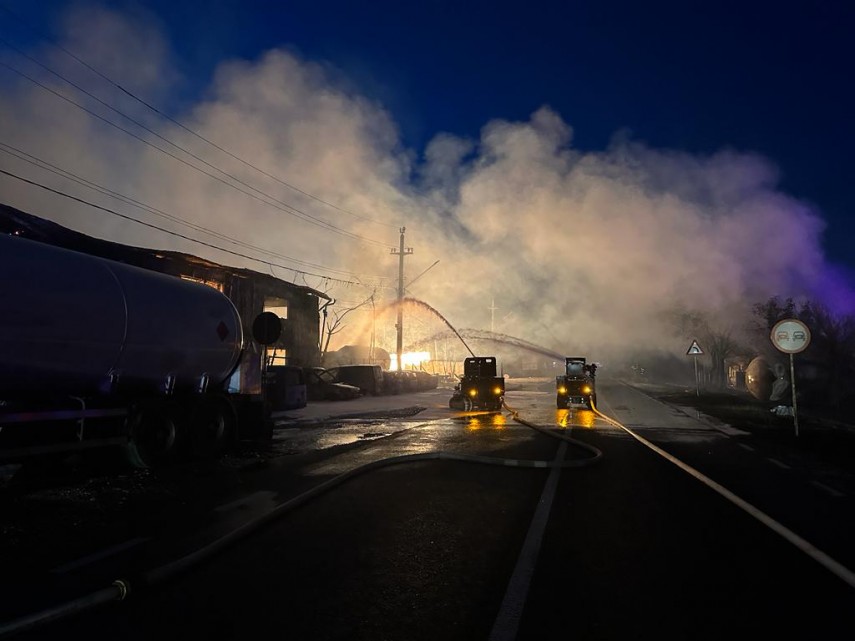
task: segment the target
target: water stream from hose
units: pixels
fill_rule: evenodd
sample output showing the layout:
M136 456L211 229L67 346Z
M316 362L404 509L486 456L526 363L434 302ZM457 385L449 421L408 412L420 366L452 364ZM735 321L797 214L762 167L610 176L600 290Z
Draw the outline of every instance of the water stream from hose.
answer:
M441 320L460 341L474 358L475 354L470 348L461 335L451 323L437 310L427 303L418 299L408 297L402 299L399 303L403 306L412 306L429 312ZM383 310L398 307L398 301L394 301Z

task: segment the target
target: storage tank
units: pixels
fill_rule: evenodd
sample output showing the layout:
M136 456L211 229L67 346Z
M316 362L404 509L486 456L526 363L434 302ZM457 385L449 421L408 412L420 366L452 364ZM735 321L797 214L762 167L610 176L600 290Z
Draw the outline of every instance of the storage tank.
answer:
M769 401L773 385L776 379L776 375L768 362L764 357L758 356L753 359L746 368L745 375L745 386L752 395L759 400L764 401Z
M93 394L111 391L142 392L162 392L169 386L178 391L219 384L229 376L239 360L243 341L241 320L232 302L216 289L156 272L12 236L0 234L0 272L3 284L0 299L0 393L38 394L43 393Z

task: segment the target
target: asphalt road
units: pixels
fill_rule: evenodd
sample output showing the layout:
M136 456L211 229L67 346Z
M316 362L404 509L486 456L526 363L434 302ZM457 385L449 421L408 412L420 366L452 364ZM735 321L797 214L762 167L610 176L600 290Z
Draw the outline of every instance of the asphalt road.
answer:
M751 634L782 638L834 638L852 633L855 592L847 568L855 568L852 479L848 472L801 461L797 453L765 452L739 429L716 428L620 383L599 383L600 409L633 432L614 426L587 410L557 410L549 381L510 386L506 401L528 422L597 447L603 458L590 466L591 452L515 422L510 414L466 414L448 411L442 391L414 396L427 409L406 420L356 419L281 429L272 450L254 464L212 466L137 479L142 489L106 515L55 501L53 513L80 520L76 530L58 522L55 535L33 533L45 554L26 544L26 526L16 528L16 559L5 559L6 620L111 584L113 578L126 578L132 590L127 600L56 622L15 638L151 639L162 638L251 639L273 634L298 639L471 639L614 638L709 639ZM579 466L554 469L446 460L409 460L371 470L335 484L341 475L392 456L440 453L518 461L574 461ZM334 487L255 529L246 525L324 482ZM252 531L220 549L217 540L243 526ZM45 504L19 497L8 517ZM217 553L194 564L188 555L213 543ZM187 559L187 568L167 565L176 559Z

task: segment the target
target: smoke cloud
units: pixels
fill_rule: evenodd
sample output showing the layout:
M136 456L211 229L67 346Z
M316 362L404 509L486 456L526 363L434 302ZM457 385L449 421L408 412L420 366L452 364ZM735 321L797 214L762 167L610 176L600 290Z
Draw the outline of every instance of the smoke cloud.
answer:
M823 297L850 313L851 290L844 276L826 263L822 248L823 221L816 210L780 191L775 165L758 155L725 149L707 156L650 147L619 132L605 151L584 151L573 147L573 128L548 106L537 107L526 122L490 121L473 140L438 132L423 152L404 148L393 114L357 90L334 68L284 49L269 51L256 60L224 60L199 100L172 114L178 121L242 159L300 190L264 175L151 112L56 49L47 47L27 53L226 174L202 163L75 90L12 50L1 51L3 61L150 143L144 144L14 73L0 68L0 141L175 216L280 255L274 259L100 195L2 152L0 168L177 232L329 279L259 264L128 222L3 176L0 201L89 234L134 245L185 251L227 264L245 266L328 292L342 309L365 300L382 277L374 312L394 299L398 260L388 249L398 247L398 227L406 227L406 244L415 250L405 261L409 280L440 260L408 288L408 295L429 302L457 328L491 329L565 353L589 354L596 360L639 349L661 349L682 355L687 345L663 319L674 307L699 310L723 327L742 328L752 305L773 295ZM153 16L91 8L70 10L61 43L140 97L159 105L184 85L174 55ZM353 313L331 347L363 340L370 325L380 346L394 352L394 314L374 315L369 305ZM405 346L442 329L442 323L416 316L406 320ZM198 166L218 180L194 170L171 155ZM237 180L250 196L223 183Z

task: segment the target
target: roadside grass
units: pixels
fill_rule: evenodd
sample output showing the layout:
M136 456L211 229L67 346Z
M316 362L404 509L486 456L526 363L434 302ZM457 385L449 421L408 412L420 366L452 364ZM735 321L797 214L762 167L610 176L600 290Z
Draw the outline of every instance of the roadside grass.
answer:
M672 388L657 390L645 388L645 392L664 402L678 406L692 408L705 415L719 420L728 425L751 433L752 437L776 446L795 450L802 455L823 460L832 464L855 470L855 423L831 412L828 408L805 405L798 408L799 435L795 435L795 422L792 416L778 416L771 410L778 404L790 404L785 401L779 403L759 401L746 392L731 390L714 391L701 389L699 394L693 389L676 390Z
M717 392L701 390L700 396L692 389L691 391L658 393L653 395L661 401L676 405L693 408L702 413L716 418L728 424L742 429L775 430L791 427L793 423L792 417L779 417L771 411L772 404L758 401L752 397L729 391Z

